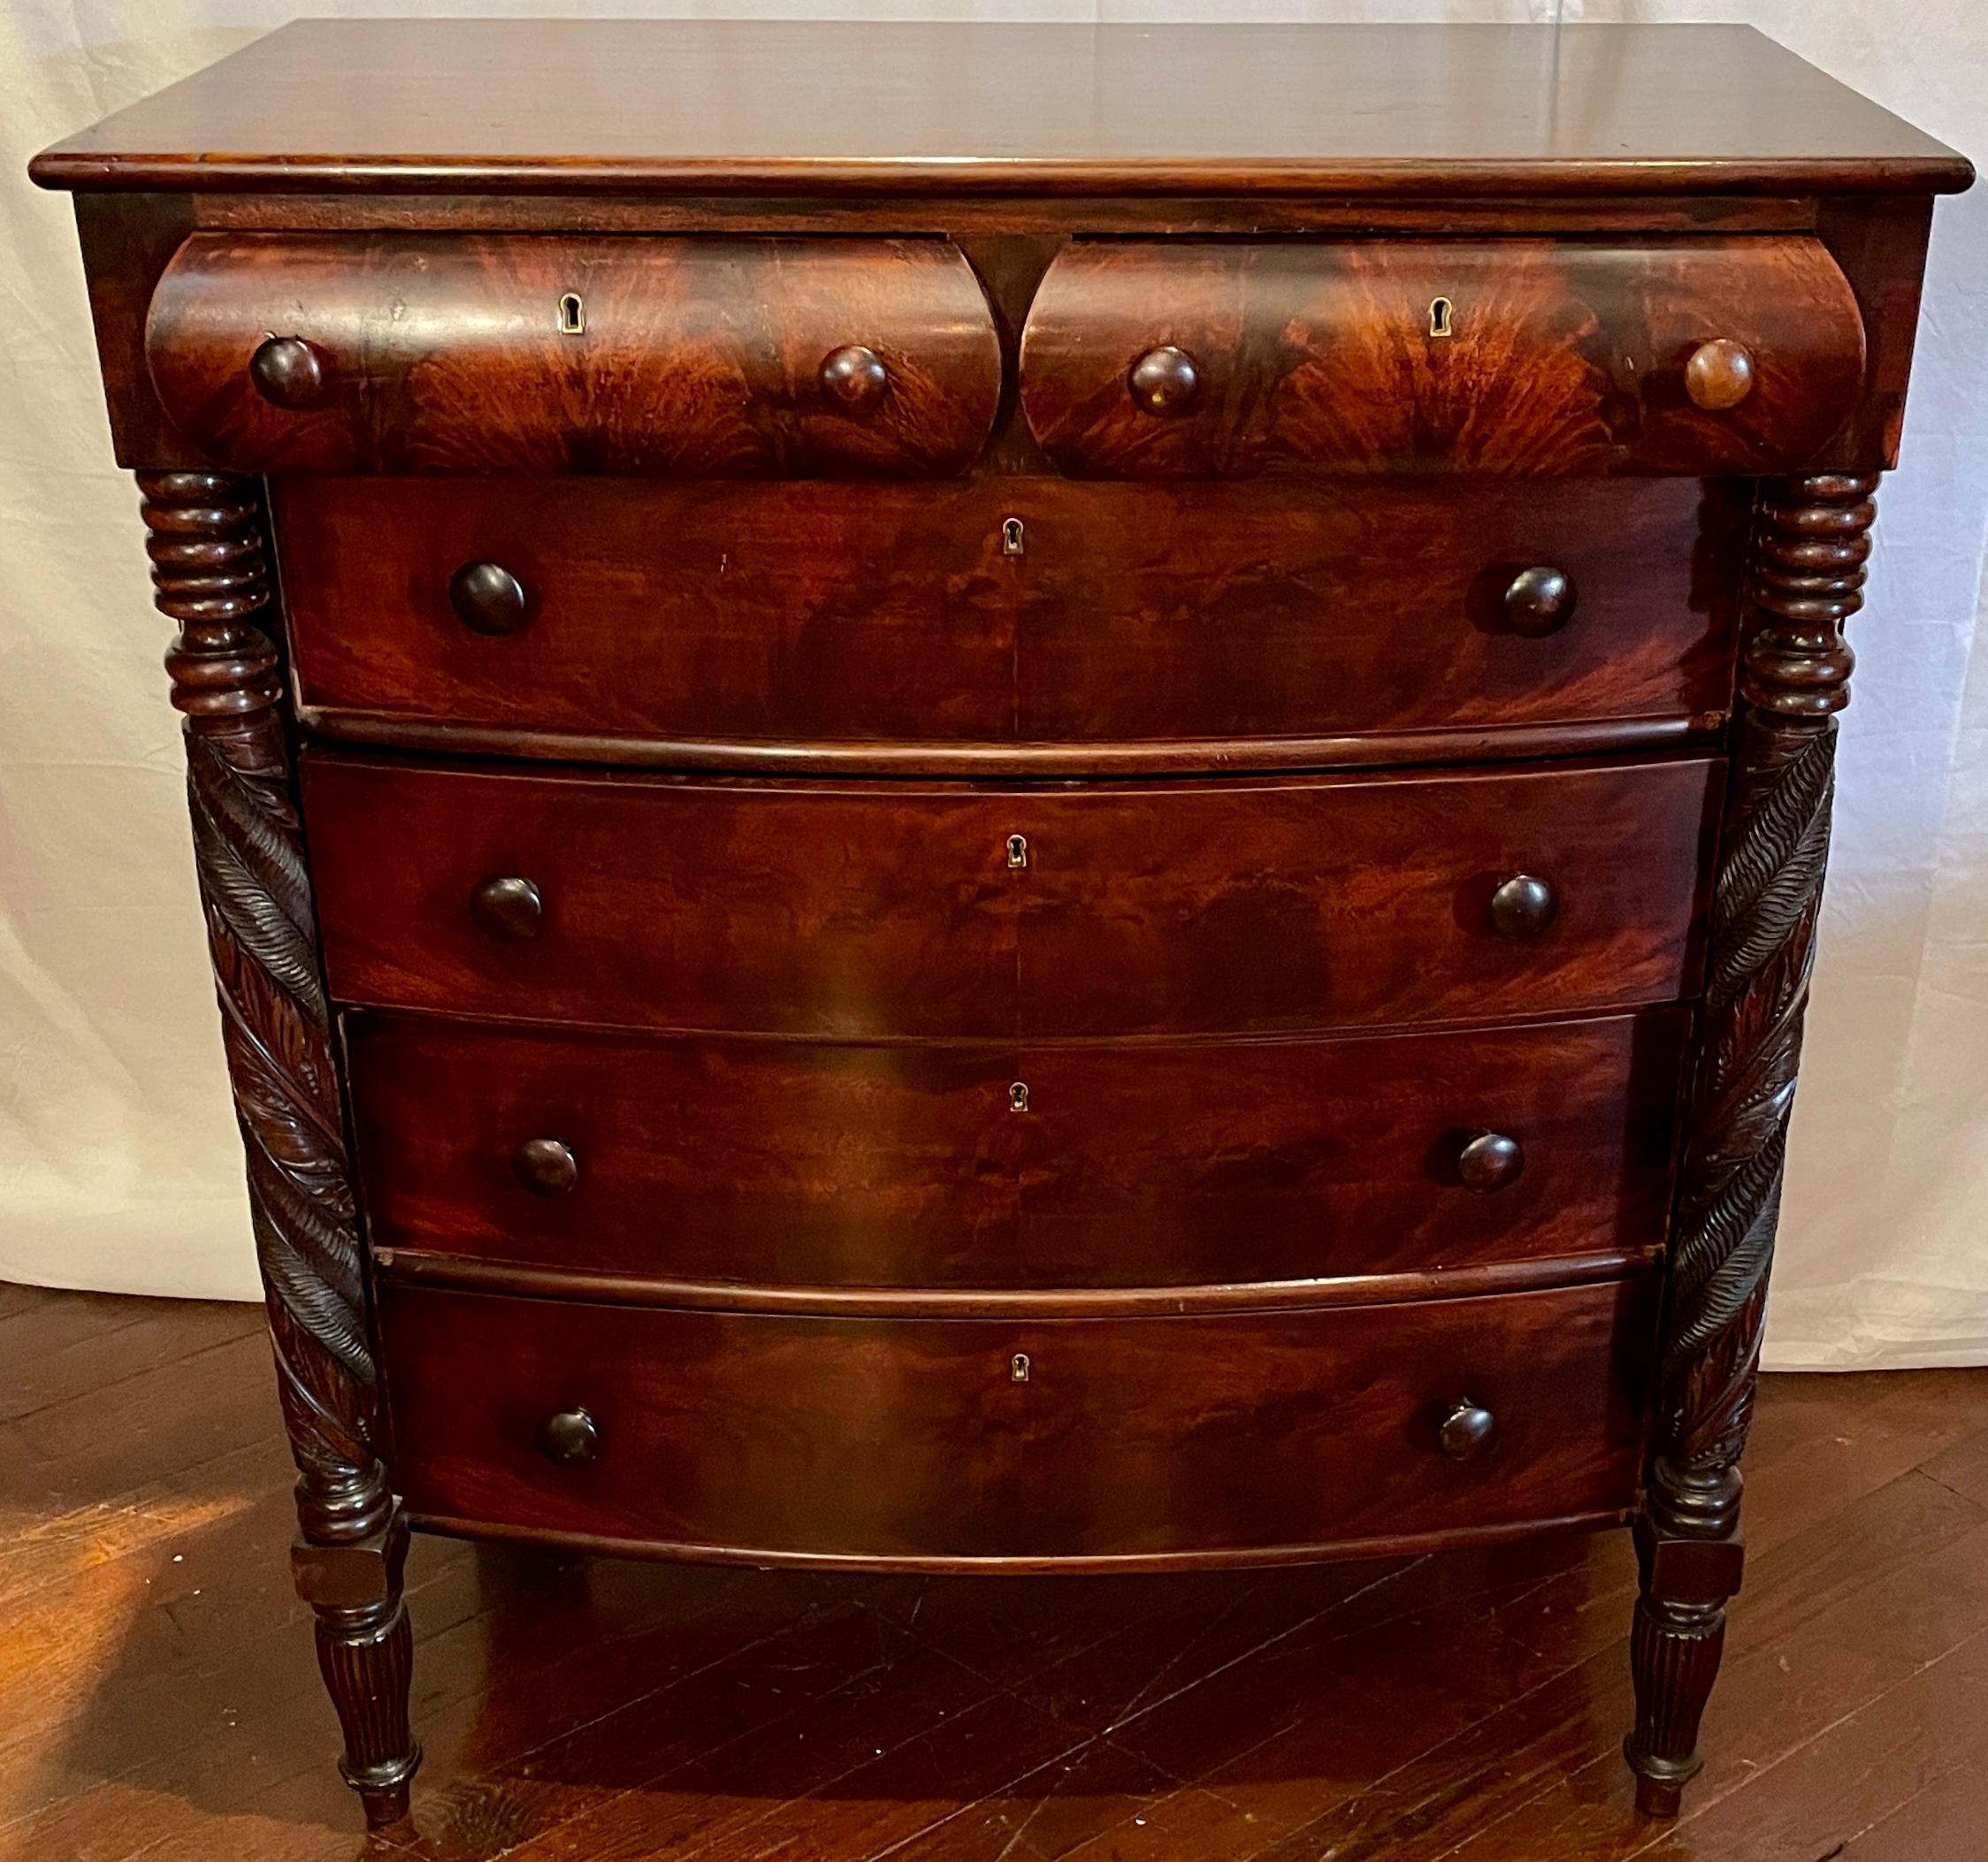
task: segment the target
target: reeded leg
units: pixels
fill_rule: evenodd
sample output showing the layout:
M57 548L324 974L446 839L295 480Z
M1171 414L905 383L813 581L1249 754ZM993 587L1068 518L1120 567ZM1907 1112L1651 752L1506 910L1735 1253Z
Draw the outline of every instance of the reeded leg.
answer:
M1637 1776L1637 1807L1646 1814L1670 1819L1678 1812L1683 1788L1703 1767L1697 1743L1701 1721L1718 1671L1724 1638L1726 1601L1739 1588L1743 1552L1736 1540L1701 1542L1664 1538L1646 1522L1639 1527L1637 1545L1643 1581L1632 1631L1632 1666L1637 1701L1636 1726L1625 1740L1625 1754Z
M1637 1539L1643 1583L1631 1638L1638 1722L1625 1744L1643 1812L1676 1815L1683 1787L1699 1771L1698 1727L1720 1663L1726 1601L1740 1588L1740 1458L1748 1431L1830 825L1836 713L1846 702L1853 660L1840 627L1861 605L1876 477L1817 473L1765 485L1752 549L1736 744L1714 892L1692 1104L1669 1267L1669 1295L1654 1454Z
M412 1626L401 1596L407 1538L404 1519L396 1507L386 1529L360 1542L327 1548L300 1537L292 1558L299 1594L314 1606L318 1663L345 1735L340 1773L361 1796L370 1828L397 1821L408 1813L409 1783L422 1756L409 1731L409 1704L412 1660Z
M376 1825L406 1814L408 1782L419 1759L407 1726L411 1638L401 1591L407 1531L378 1448L384 1433L340 1092L285 720L261 503L256 481L226 472L141 473L157 606L181 627L166 659L174 704L184 714L193 836L282 1405L299 1477L295 1496L301 1532L293 1557L299 1593L317 1609L319 1662L345 1731L344 1771Z

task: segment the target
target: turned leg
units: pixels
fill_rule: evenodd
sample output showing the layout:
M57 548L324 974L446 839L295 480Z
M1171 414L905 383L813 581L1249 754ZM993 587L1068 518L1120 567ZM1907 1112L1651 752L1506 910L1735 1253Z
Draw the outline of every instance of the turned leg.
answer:
M1765 485L1752 547L1732 772L1714 886L1705 988L1671 1257L1654 1452L1637 1539L1643 1581L1631 1639L1638 1722L1625 1744L1643 1812L1675 1816L1683 1786L1700 1768L1698 1727L1720 1662L1727 1599L1740 1588L1740 1458L1749 1426L1829 830L1837 711L1846 704L1853 660L1840 627L1861 607L1876 477L1817 473Z
M281 1400L298 1476L295 1569L299 1594L317 1610L319 1662L345 1733L344 1771L376 1824L403 1815L418 1754L407 1725L412 1641L401 1591L407 1533L379 1450L385 1435L341 1099L287 730L261 502L256 481L220 471L139 474L158 607L181 628L165 660L184 726L194 843Z
M346 1742L340 1773L361 1797L369 1826L377 1828L398 1820L408 1813L409 1783L422 1755L409 1731L409 1704L412 1660L412 1628L402 1598L402 1577L408 1536L403 1516L396 1506L386 1528L360 1542L325 1547L300 1537L292 1553L297 1591L316 1611L316 1640L320 1669L338 1714Z
M1724 1637L1726 1601L1740 1586L1743 1550L1736 1538L1699 1541L1663 1535L1646 1521L1639 1524L1637 1538L1642 1586L1632 1624L1631 1652L1637 1705L1636 1724L1625 1741L1625 1754L1637 1778L1637 1808L1646 1814L1670 1819L1678 1813L1683 1788L1703 1767L1698 1745L1700 1722L1718 1671Z

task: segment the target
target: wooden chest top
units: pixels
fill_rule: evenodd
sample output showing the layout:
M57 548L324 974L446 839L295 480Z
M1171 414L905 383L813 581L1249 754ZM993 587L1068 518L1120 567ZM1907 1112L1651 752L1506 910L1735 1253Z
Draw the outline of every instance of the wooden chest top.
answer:
M1965 187L1972 172L1963 158L1747 27L1584 26L1555 33L1502 26L1088 26L1036 24L383 19L302 22L45 151L33 170L44 185L81 188L544 192L700 190L893 195L913 190L1168 194L1449 193L1462 179L1478 194L1940 192Z

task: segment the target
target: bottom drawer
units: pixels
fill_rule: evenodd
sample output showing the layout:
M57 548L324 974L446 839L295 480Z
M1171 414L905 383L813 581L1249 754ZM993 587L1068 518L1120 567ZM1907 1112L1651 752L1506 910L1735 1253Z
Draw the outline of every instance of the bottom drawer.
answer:
M977 1561L1215 1562L1403 1542L1618 1513L1634 1501L1656 1288L1648 1276L1588 1287L1388 1306L1123 1318L886 1318L642 1309L384 1286L380 1321L404 1498L417 1517L437 1522L593 1536L703 1556L943 1564ZM1443 1422L1467 1403L1495 1419L1492 1438L1462 1459L1445 1449Z

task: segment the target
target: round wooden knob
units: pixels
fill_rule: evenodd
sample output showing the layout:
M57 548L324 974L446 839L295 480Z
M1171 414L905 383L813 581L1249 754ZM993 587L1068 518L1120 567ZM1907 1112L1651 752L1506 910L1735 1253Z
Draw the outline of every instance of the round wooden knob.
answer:
M471 911L478 926L489 936L501 942L524 942L536 936L543 914L543 898L535 884L524 877L503 876L485 881L471 895Z
M1691 401L1701 408L1717 411L1732 408L1746 398L1755 385L1754 356L1744 344L1727 339L1717 339L1701 345L1687 360L1685 370L1686 390Z
M479 633L494 636L512 634L523 628L527 617L528 597L519 578L495 562L479 561L463 565L450 579L448 592L451 607L464 625Z
M598 1457L600 1441L600 1429L593 1417L583 1407L554 1413L544 1421L539 1433L539 1445L542 1453L551 1461L568 1466L592 1462Z
M1548 881L1522 873L1505 879L1495 888L1490 898L1490 915L1493 929L1500 935L1518 942L1539 936L1554 922L1560 906L1556 893Z
M1502 600L1507 623L1512 631L1528 637L1543 637L1556 631L1572 614L1577 599L1573 583L1563 571L1548 566L1537 566L1523 569L1509 584Z
M874 351L862 345L847 345L832 351L821 365L820 378L823 391L845 413L861 414L872 410L883 400L891 380L885 365Z
M1188 354L1175 346L1165 346L1145 353L1133 365L1127 379L1133 400L1145 412L1163 418L1187 413L1199 393L1200 379L1197 365Z
M552 1197L569 1194L576 1187L579 1175L577 1157L571 1148L562 1141L550 1138L533 1138L520 1145L513 1155L513 1171L524 1187L540 1196Z
M1487 1131L1470 1137L1461 1148L1457 1161L1458 1174L1464 1187L1478 1193L1489 1193L1506 1187L1518 1179L1524 1169L1524 1151L1518 1141L1509 1135Z
M302 410L317 405L325 399L330 382L330 362L325 353L300 337L271 337L256 348L248 365L252 383L260 395L273 405L288 410Z
M1497 1419L1490 1410L1468 1400L1460 1400L1450 1408L1440 1425L1439 1437L1443 1452L1453 1460L1463 1462L1477 1459L1495 1445L1497 1432Z

